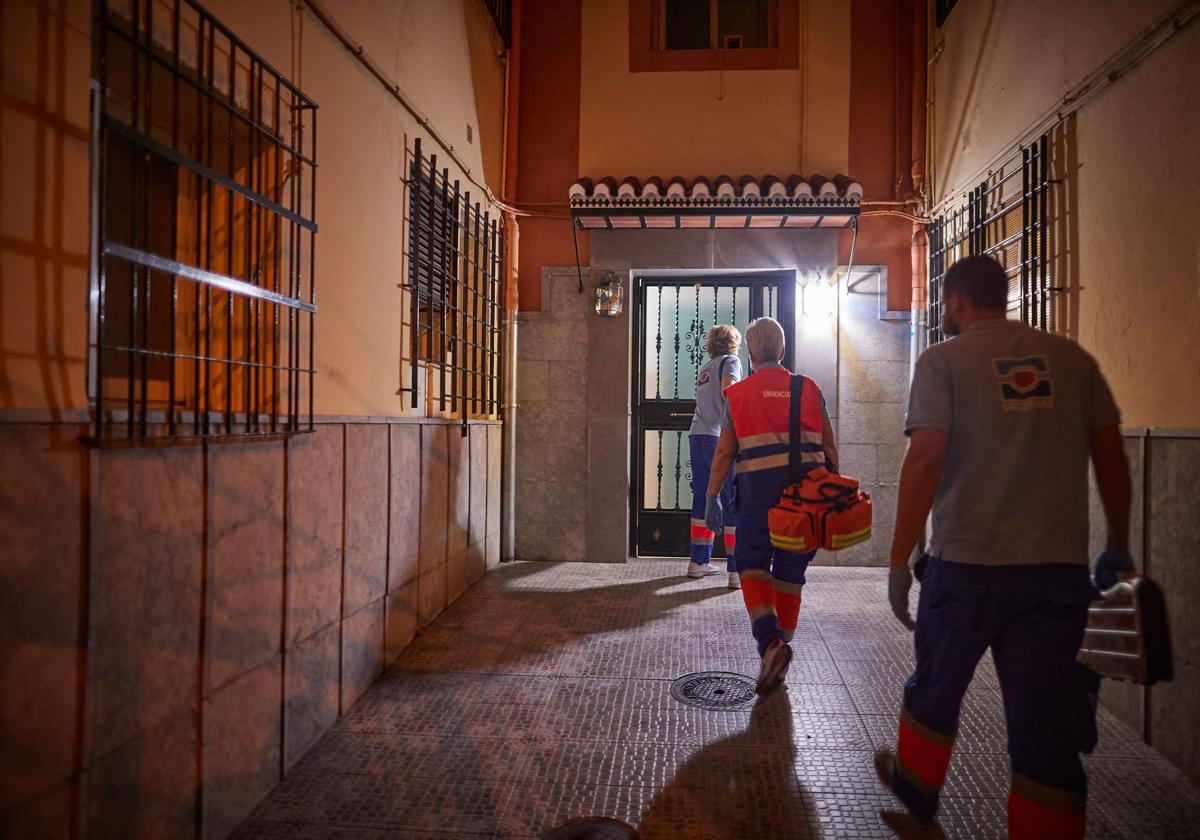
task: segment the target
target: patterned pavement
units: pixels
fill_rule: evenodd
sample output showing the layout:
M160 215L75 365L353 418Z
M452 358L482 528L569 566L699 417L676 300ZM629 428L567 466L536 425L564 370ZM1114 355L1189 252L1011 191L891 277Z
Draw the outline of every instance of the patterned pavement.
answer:
M912 664L911 639L887 611L883 569L815 567L810 571L786 690L748 711L706 711L682 705L669 695L673 679L702 670L756 674L757 662L740 595L725 588L724 575L700 581L683 578L684 561L640 560L625 565L518 563L502 565L452 605L406 649L396 664L306 756L236 832L238 838L536 837L571 816L606 815L635 824L644 838L883 838L895 836L879 812L897 807L873 778L872 751L893 744L902 683ZM1087 760L1091 781L1089 837L1145 839L1200 836L1200 790L1107 712L1100 710L1100 746ZM991 663L985 658L968 693L939 821L944 837L1003 838L1008 775L1001 700Z

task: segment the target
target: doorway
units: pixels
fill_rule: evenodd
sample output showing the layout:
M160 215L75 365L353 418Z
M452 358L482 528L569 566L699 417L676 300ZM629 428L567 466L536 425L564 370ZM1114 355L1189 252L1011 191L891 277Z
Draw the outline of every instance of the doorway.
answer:
M750 321L768 315L782 323L786 340L785 366L792 367L794 342L795 278L793 271L747 274L634 275L631 283L634 308L631 443L630 552L637 557L688 557L690 544L689 525L692 497L688 431L695 408L696 377L709 358L705 347L708 329L715 324L733 324L743 335ZM740 353L743 371L749 373L748 349L743 341ZM714 556L722 556L723 548L716 540Z

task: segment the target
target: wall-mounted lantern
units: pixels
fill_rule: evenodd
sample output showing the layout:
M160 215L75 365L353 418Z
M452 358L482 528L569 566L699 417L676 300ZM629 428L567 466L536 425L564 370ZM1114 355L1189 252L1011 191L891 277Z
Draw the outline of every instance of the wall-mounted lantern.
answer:
M595 292L596 297L595 310L598 315L606 317L618 317L623 313L624 289L616 279L610 279L609 281L596 287Z

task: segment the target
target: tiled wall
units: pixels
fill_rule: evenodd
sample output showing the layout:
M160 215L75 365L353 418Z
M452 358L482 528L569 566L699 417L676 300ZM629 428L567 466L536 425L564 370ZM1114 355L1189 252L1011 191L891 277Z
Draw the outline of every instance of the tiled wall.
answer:
M0 836L66 837L83 833L103 837L225 836L426 624L499 560L499 425L472 423L465 438L459 425L433 422L355 422L351 419L290 440L92 451L78 444L81 426L0 424Z
M1143 735L1149 743L1200 783L1200 607L1200 519L1195 512L1200 493L1200 429L1126 429L1126 448L1133 480L1131 550L1140 571L1158 582L1164 591L1170 620L1175 669L1174 680L1149 688L1108 680L1103 683L1101 701ZM1093 486L1091 502L1092 549L1095 554L1104 546L1105 532L1103 511Z
M910 346L910 313L886 311L887 292L886 269L855 270L851 287L842 282L837 335L837 378L833 386L822 381L838 445L842 472L858 479L873 501L872 539L861 545L835 552L820 551L814 562L819 565L887 565L894 526L899 469L906 447L903 425L908 393ZM806 327L801 316L802 335Z

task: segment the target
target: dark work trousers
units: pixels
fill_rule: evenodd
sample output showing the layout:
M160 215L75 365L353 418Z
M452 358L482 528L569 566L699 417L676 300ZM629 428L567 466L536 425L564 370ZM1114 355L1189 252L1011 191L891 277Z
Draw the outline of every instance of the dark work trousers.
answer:
M1096 595L1085 565L1058 564L991 566L958 563L927 556L917 563L917 579L921 582L915 637L916 669L905 685L897 759L896 792L915 815L933 817L957 730L961 702L983 654L990 646L1002 692L1012 773L1009 807L1010 837L1083 837L1087 782L1079 753L1092 751L1096 742L1095 701L1100 678L1075 660L1083 637L1089 603Z

